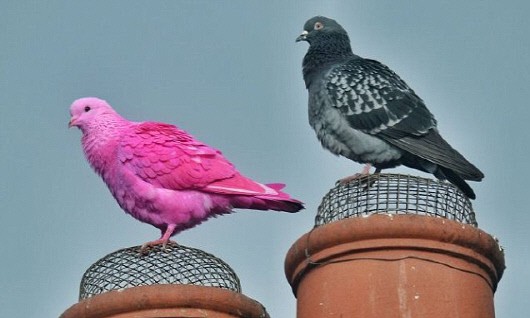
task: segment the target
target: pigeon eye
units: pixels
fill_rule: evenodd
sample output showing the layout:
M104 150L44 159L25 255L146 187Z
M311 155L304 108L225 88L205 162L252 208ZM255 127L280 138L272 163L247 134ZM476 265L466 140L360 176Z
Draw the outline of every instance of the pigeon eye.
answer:
M84 111L87 112L91 110L90 106L85 106Z
M314 25L314 29L317 30L319 30L323 28L325 26L320 22L316 22Z

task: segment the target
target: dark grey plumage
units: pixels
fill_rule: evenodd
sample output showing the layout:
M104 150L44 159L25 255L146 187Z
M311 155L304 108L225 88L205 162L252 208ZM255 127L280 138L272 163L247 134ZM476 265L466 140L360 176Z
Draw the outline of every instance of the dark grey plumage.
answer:
M374 60L361 58L352 52L347 32L334 20L320 16L312 18L305 23L303 33L295 41L307 41L310 45L303 61L303 75L309 94L309 121L322 145L336 155L341 155L357 162L372 164L378 173L382 169L403 165L434 174L437 178L450 181L470 198L475 199L475 193L464 180L480 181L484 176L481 171L468 161L454 149L439 135L435 118L426 107L422 99L396 74L386 66Z

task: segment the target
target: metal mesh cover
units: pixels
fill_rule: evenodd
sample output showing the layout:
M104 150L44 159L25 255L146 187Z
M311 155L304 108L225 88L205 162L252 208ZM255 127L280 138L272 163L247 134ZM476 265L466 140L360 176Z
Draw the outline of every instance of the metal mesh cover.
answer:
M319 207L315 222L315 227L342 219L354 217L364 217L374 214L414 214L445 218L476 226L477 224L470 200L458 189L453 185L447 182L399 174L374 174L354 180L346 185L339 184L328 192Z
M226 263L212 255L197 249L171 243L164 249L160 246L156 246L150 249L147 255L140 254L140 246L131 247L119 250L104 257L89 267L83 276L80 286L80 300L102 293L113 290L118 290L132 287L157 284L188 284L223 288L238 292L242 292L239 280L235 273Z

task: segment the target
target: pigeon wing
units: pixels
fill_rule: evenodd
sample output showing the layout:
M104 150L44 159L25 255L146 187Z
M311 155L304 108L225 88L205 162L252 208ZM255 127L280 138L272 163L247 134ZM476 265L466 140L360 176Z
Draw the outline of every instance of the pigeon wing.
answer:
M359 58L354 58L343 64L332 69L326 78L326 86L328 95L333 107L337 108L349 122L351 127L371 135L383 134L396 138L409 135L422 136L437 125L433 116L428 110L421 99L390 69L377 61Z
M380 138L391 144L412 154L455 171L463 177L473 180L482 178L482 173L455 150L439 135L436 129L437 122L424 103L406 83L396 74L386 66L374 60L355 58L332 69L326 78L327 93L333 107L337 108L346 119L352 128Z
M387 142L393 145L411 153L454 171L462 178L466 180L478 181L482 180L484 176L482 172L467 160L457 151L445 141L435 129L433 129L427 134L421 137L413 136L406 136L398 139L384 138Z
M137 125L128 133L122 136L118 153L118 157L123 166L144 181L159 187L174 190L198 190L212 193L240 195L276 194L274 190L251 180L241 175L229 161L225 159L221 152L198 141L185 132L172 125L152 122L145 122Z

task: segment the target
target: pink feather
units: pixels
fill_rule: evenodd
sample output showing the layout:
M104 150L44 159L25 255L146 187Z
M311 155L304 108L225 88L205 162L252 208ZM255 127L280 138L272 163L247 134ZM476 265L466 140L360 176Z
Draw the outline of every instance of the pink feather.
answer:
M297 212L303 208L302 203L281 191L285 185L279 183L263 184L254 181L240 174L230 162L220 152L195 139L184 131L172 125L152 122L130 122L119 115L104 100L90 97L76 100L70 108L71 118L69 126L78 126L83 132L82 143L87 159L96 172L100 174L121 207L128 213L139 220L153 225L162 231L162 238L145 244L152 245L167 242L171 236L185 229L193 227L212 216L231 212L233 208L245 208Z

